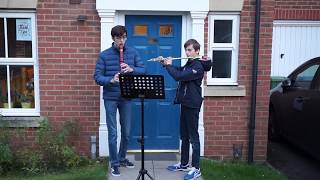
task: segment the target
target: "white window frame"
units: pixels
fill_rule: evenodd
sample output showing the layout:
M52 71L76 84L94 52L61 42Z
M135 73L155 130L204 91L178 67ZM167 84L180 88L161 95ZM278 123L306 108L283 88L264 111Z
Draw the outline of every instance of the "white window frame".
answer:
M5 51L6 57L0 57L0 65L29 65L33 66L34 72L34 96L35 108L10 108L6 109L4 108L0 108L0 114L3 116L40 116L40 109L39 86L39 73L37 45L37 40L36 33L37 35L36 22L36 16L35 11L9 11L1 12L0 10L0 17L5 19L4 21L5 43ZM32 58L8 58L8 50L7 29L6 18L31 18L32 36ZM9 74L8 70L9 66L7 66L7 81L8 85L10 84L9 78ZM8 92L10 95L10 85L8 87ZM11 97L9 96L8 102Z
M231 77L229 78L212 78L212 70L214 70L214 66L208 73L207 71L207 84L210 85L238 85L237 79L238 73L238 62L239 44L240 14L238 13L221 13L219 14L215 13L211 13L213 14L209 14L209 22L208 35L209 33L208 42L209 44L208 55L213 61L216 60L212 57L212 53L214 50L217 51L228 50L232 52L231 61ZM214 43L214 21L216 20L232 20L232 42L230 43Z

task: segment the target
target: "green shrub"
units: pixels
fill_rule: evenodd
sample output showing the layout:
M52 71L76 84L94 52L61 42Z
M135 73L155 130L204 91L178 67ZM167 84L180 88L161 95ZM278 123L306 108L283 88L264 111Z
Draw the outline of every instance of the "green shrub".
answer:
M11 150L9 146L9 144L5 144L0 142L0 175L5 174L12 168L9 167L11 167L13 159L13 156Z
M15 169L19 170L20 173L27 174L35 175L45 171L43 168L42 157L42 155L37 151L29 149L24 149L26 150L19 151L15 153L14 163Z
M65 122L61 130L55 130L51 125L47 119L40 123L36 136L36 146L31 148L27 146L21 146L18 151L13 152L11 149L10 142L12 141L12 137L23 138L23 134L20 129L13 129L6 126L0 128L0 175L4 175L11 171L21 173L27 175L35 175L48 172L49 171L63 170L71 168L89 164L90 161L84 157L80 157L72 147L68 143L69 137L76 137L79 127L78 121L72 119ZM0 122L2 117L0 116Z
M80 156L79 156L75 153L73 149L67 146L63 146L65 147L62 147L62 154L64 161L65 166L69 168L72 167L77 167L80 163Z
M42 122L40 127L38 131L38 143L40 147L40 152L43 156L43 160L47 169L63 169L67 168L76 167L81 164L81 160L80 156L75 153L74 149L67 145L67 136L71 135L77 131L78 125L75 120L66 121L61 131L54 131L50 124L47 120Z
M13 155L10 146L10 129L5 126L7 125L3 124L3 127L0 127L0 175L6 174L7 172L11 170L13 158ZM3 121L2 116L0 113L0 121Z

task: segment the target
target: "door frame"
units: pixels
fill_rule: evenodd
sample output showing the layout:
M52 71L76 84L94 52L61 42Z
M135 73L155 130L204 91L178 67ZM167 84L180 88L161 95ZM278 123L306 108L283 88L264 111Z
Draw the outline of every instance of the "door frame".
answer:
M110 36L110 32L103 31L110 28L111 23L113 22L112 26L117 25L125 25L125 16L128 15L177 15L182 17L181 48L181 56L184 57L184 49L183 45L186 40L191 38L195 38L200 41L201 46L201 52L203 55L204 49L204 36L202 39L198 39L194 34L201 34L201 32L204 32L204 27L201 31L195 26L204 25L204 21L199 23L199 19L203 19L207 16L207 12L198 12L196 11L191 13L190 11L180 12L173 12L151 11L126 11L104 10L98 10L99 16L101 17L101 50L103 50L110 46L110 44L106 44L112 42ZM100 115L99 138L99 156L108 156L108 132L107 127L105 121L105 112L104 105L102 97L102 86L100 89ZM200 155L203 156L204 154L204 133L203 110L203 104L200 109L199 118L199 126L200 150ZM117 113L117 131L118 137L117 141L119 148L120 138L119 133L120 135L119 113ZM186 63L186 60L181 60L181 67ZM202 96L204 95L203 82L202 80ZM181 147L181 139L178 146ZM163 152L163 150L160 150L156 152ZM176 150L180 152L180 148ZM103 22L104 23L109 23L104 25ZM102 18L101 16L106 16ZM105 25L109 26L108 28ZM192 32L193 29L195 32ZM191 145L190 148L191 151Z

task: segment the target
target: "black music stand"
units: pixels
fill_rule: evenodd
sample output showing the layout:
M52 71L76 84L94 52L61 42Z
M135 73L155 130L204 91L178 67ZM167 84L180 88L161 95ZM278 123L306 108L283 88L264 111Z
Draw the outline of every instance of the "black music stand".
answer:
M144 167L144 99L164 99L165 97L164 82L164 77L161 75L132 75L120 74L119 78L121 93L121 97L131 99L140 98L141 102L141 138L137 140L141 145L141 168L139 172L138 176L136 180L139 180L141 176L143 180L144 180L144 175L147 174L151 180L153 180L153 179L146 169Z

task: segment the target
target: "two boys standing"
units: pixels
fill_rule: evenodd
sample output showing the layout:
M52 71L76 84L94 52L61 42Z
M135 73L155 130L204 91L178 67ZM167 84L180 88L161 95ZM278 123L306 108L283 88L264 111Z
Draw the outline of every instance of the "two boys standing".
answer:
M126 45L127 31L124 26L115 26L111 31L113 42L111 47L100 53L98 58L94 75L94 79L99 85L103 86L103 96L106 113L106 120L108 131L109 154L110 158L111 172L113 176L120 176L119 166L123 166L133 168L135 165L126 159L127 145L129 137L131 122L131 102L121 97L120 93L119 78L119 72L134 74L141 74L145 73L144 65L136 50ZM172 58L164 58L161 62L171 76L179 83L176 95L175 103L181 104L180 129L180 137L182 141L181 148L181 161L177 164L168 166L167 169L171 171L190 171L185 175L185 180L195 179L201 175L199 163L200 159L200 145L198 129L199 115L200 110L203 99L201 93L201 86L204 72L210 70L211 66L211 61L200 60L199 55L200 45L195 39L190 39L184 45L186 55L189 59L183 67L176 67L172 66ZM119 152L117 154L117 124L116 115L117 109L119 109L121 129L121 139ZM191 168L189 168L189 149L190 143L193 147ZM121 49L126 55L124 59L121 59Z

